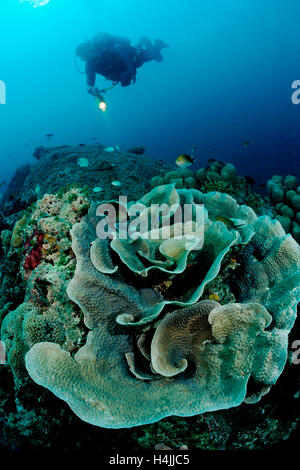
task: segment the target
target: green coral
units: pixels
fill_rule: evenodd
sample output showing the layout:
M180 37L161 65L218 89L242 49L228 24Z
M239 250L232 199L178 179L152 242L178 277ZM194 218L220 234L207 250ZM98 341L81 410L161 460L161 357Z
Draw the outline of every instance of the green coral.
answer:
M5 318L2 324L1 331L1 337L5 344L8 362L13 372L17 387L22 381L26 380L26 370L24 364L24 357L29 348L24 342L23 333L23 324L24 316L31 311L32 307L28 304L23 304L14 311L9 313Z
M36 343L26 355L26 366L29 374L34 381L50 390L66 402L81 419L95 425L112 428L127 427L153 422L173 414L183 416L238 406L244 400L250 403L258 401L278 379L286 362L287 352L287 336L295 320L297 303L300 296L300 259L299 246L290 236L286 236L280 224L267 217L257 217L251 209L238 205L231 197L217 193L205 195L194 190L178 190L179 197L186 201L205 204L212 231L232 234L234 243L244 243L239 266L233 271L232 282L236 303L225 305L213 304L214 308L204 313L206 325L204 339L189 339L194 330L184 322L188 319L198 328L194 320L202 309L202 302L197 303L202 292L193 297L193 288L185 281L194 279L198 286L217 258L215 250L222 237L216 237L209 245L203 258L193 258L194 272L184 281L184 274L172 293L173 274L162 272L171 278L170 297L177 297L162 315L144 329L118 325L116 319L125 313L132 319L142 318L150 305L161 303L162 289L159 296L152 286L157 282L166 283L166 279L160 277L161 270L156 270L158 278L152 278L150 286L147 279L130 269L118 259L118 270L109 274L98 271L100 265L107 262L107 253L95 267L90 258L90 247L95 238L96 218L92 208L88 217L72 229L72 246L77 258L75 275L68 289L69 296L83 309L85 325L90 329L86 343L73 357L56 343L46 342ZM163 368L156 366L156 351L164 349L157 335L168 320L172 323L181 322L186 328L174 330L183 337L178 339L180 348L174 346L172 335L168 338L169 330L163 344L173 352L168 356L178 373L169 379ZM222 259L229 250L225 250L216 265L211 281L218 275ZM172 305L186 305L182 300L187 295L189 307L173 311ZM220 221L212 221L223 215L232 222L228 226ZM248 390L249 377L256 383L256 391ZM141 199L145 202L153 200L153 194ZM159 194L167 196L162 188L155 195ZM173 200L178 199L173 190ZM238 225L235 220L244 222Z
M234 199L227 195L217 193L203 194L195 190L176 190L175 184L155 188L137 202L137 207L144 207L139 216L139 220L148 222L148 218L152 219L151 211L156 203L167 204L172 210L171 215L175 218L178 209L185 207L190 203L192 215L192 225L178 222L173 224L168 231L167 238L162 224L169 213L162 217L160 227L146 232L140 232L141 236L134 232L129 240L118 237L111 241L111 249L116 252L125 266L131 271L144 277L148 276L151 271L156 270L175 276L186 271L188 259L196 258L198 264L206 266L206 272L198 274L200 282L198 286L180 301L169 299L161 299L153 294L147 298L153 302L143 302L143 314L142 318L136 318L132 315L124 314L117 317L117 321L121 324L134 325L141 325L149 322L158 316L164 307L168 305L188 306L194 304L201 296L206 285L215 278L219 271L222 260L230 248L238 242L247 243L253 234L251 223L255 220L256 216L253 211L245 206L239 206ZM103 264L95 266L93 254L94 241L91 250L91 259L97 270L105 274L109 272ZM231 217L232 225L229 230L224 223L217 221L220 215L227 217ZM76 297L76 286L70 284L69 291L71 298ZM179 227L182 237L175 236ZM136 296L143 296L143 290L141 294L136 292ZM100 251L103 245L98 242ZM132 224L134 220L129 222L129 229ZM235 222L238 228L233 227ZM108 264L108 255L105 256Z
M152 187L155 187L170 184L175 184L176 189L191 188L196 188L197 184L194 172L186 168L178 168L175 170L166 172L165 174L159 175L152 178L151 183Z
M88 199L76 188L60 197L46 194L41 200L37 201L20 221L15 224L13 238L21 237L23 246L26 240L33 246L37 243L35 238L31 238L36 230L44 234L43 243L41 247L43 256L40 264L30 273L23 268L25 258L28 251L20 247L12 252L6 263L7 273L4 269L0 295L0 320L3 319L1 331L1 339L5 342L8 358L8 364L13 372L17 390L25 383L28 377L25 367L24 357L26 353L33 345L46 339L61 345L68 351L73 352L81 342L85 332L79 327L80 317L66 296L66 288L75 271L74 256L71 249L71 240L69 235L70 221L74 223L80 219L82 212L86 211L89 205ZM19 281L21 276L26 283L26 290L17 295L17 290L24 284L18 284L14 288L14 282ZM11 263L18 272L13 282L8 276L12 271ZM2 234L8 241L10 232ZM7 287L8 282L12 291L10 296ZM2 291L5 296L1 297Z
M252 191L252 185L255 181L250 181L246 178L238 176L234 165L230 163L226 163L211 159L206 167L200 169L194 172L189 169L177 169L154 177L151 182L153 187L169 184L174 184L177 189L200 189L202 193L217 192L225 193L234 197L240 202L244 203L253 209L256 213L261 213L264 202L260 195Z
M211 159L208 163L208 167L202 168L196 172L196 177L200 184L204 183L206 181L222 181L228 184L228 185L236 183L238 179L235 166L230 163L226 163L218 161Z
M291 233L292 235L299 244L300 241L300 219L299 215L300 207L300 187L298 187L298 180L295 176L289 175L285 177L278 175L274 175L267 183L267 187L270 200L275 206L276 217L280 222L287 233Z
M25 213L21 219L20 219L15 223L11 238L11 247L14 248L18 248L22 245L23 241L22 232L24 228L26 225L27 219Z

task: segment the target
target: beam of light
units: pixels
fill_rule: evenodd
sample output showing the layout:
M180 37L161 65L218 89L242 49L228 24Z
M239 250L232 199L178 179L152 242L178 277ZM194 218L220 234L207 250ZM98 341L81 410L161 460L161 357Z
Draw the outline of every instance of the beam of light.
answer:
M31 5L35 8L47 5L50 1L51 0L18 0L22 3L27 3Z
M101 111L106 112L107 108L107 105L105 101L101 101L98 106Z

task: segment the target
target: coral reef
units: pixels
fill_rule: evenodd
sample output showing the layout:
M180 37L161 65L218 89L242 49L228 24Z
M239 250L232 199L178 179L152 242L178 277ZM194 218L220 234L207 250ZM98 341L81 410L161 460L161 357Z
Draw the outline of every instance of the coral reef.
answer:
M211 159L206 167L200 169L195 172L186 168L178 168L172 171L169 171L164 174L159 175L153 178L151 183L153 187L171 183L174 183L177 189L187 188L186 189L198 187L200 184L202 192L207 187L208 190L220 190L217 187L211 188L211 185L220 185L220 188L227 189L234 185L243 183L245 180L242 178L237 176L235 166L229 163L225 163Z
M23 217L15 223L11 238L11 244L12 248L16 248L20 247L23 241L21 234L22 230L22 229L26 224L26 215L23 215Z
M173 183L177 189L190 188L200 189L202 193L217 191L233 196L238 202L246 204L252 208L257 212L261 212L263 201L260 195L252 191L254 182L251 178L237 176L236 169L234 165L230 163L226 163L212 159L210 159L207 166L198 170L195 172L186 168L180 168L162 173L152 178L151 183L152 187Z
M31 169L18 193L21 200L30 203L40 198L45 194L54 194L62 188L66 192L68 186L74 183L86 185L91 191L100 184L107 198L117 196L118 190L110 185L112 181L117 180L123 183L122 189L130 198L135 198L144 192L146 188L150 188L149 182L153 176L161 171L165 171L170 167L166 163L143 156L114 149L114 152L105 152L105 145L83 146L73 147L39 148L39 160ZM79 159L84 159L88 162L87 166L81 167L78 163ZM38 194L35 193L38 186Z
M27 240L24 247L27 253L24 262L24 267L25 271L33 271L41 262L43 255L43 250L42 252L45 237L44 233L40 232L36 229L33 233Z
M296 177L288 174L285 178L279 175L274 175L267 183L267 187L270 199L275 206L276 217L280 222L287 233L291 233L297 242L300 243L300 186L298 186L298 181Z
M188 201L204 203L207 210L207 222L218 238L211 240L207 234L208 246L199 250L199 257L191 260L197 274L195 287L181 279L179 285L175 282L175 292L168 292L169 300L164 300L149 286L163 280L159 273L170 275L157 267L150 284L120 256L117 270L100 272L101 262L94 266L90 256L90 246L95 237L97 219L93 205L88 216L72 228L73 247L77 260L75 275L68 287L68 294L82 309L86 325L90 330L86 344L72 357L68 351L53 342L36 343L26 355L26 368L35 382L47 388L66 402L80 418L92 424L111 428L128 427L156 421L172 414L184 416L237 406L243 402L254 403L267 393L283 371L287 356L287 338L296 316L296 307L300 294L300 256L298 244L283 231L280 224L266 216L258 218L250 208L240 206L229 196L219 193L203 194L194 190L177 190L181 203ZM231 246L238 243L245 243L242 257L243 269L235 268L232 283L237 302L221 305L213 301L198 301L204 290L196 285L210 272L210 260L219 259L209 276L211 281L218 276L222 259ZM153 191L139 200L145 202L171 199L176 201L174 184ZM106 244L99 247L104 265L110 264L113 250ZM226 217L229 213L242 223L227 227L222 221L212 222L222 214ZM229 245L221 245L227 233L231 234ZM170 308L158 318L158 314L166 304ZM247 387L250 378L255 384L254 391ZM175 312L170 306L188 306ZM218 253L217 246L221 246L221 257ZM118 376L118 388L114 381ZM185 300L185 289L189 294Z
M195 203L207 205L207 222L238 237L217 265L216 276L205 282L198 302L185 306L176 303L187 299L198 289L210 269L204 257L198 258L202 250L189 250L185 270L177 274L153 268L144 276L130 269L109 242L95 240L95 228L99 220L95 215L95 202L91 207L89 215L85 216L91 200L116 198L119 192L110 182L120 180L130 199L149 203L150 199L141 197L150 187L148 181L153 175L169 173L172 168L143 156L136 157L115 150L108 155L100 145L41 149L37 163L23 179L16 192L7 194L2 208L0 254L0 315L1 337L6 343L8 364L0 367L0 448L23 449L89 450L109 453L129 449L133 452L160 447L199 449L262 449L294 437L299 427L299 377L297 366L292 362L293 342L299 338L300 327L298 319L289 336L287 363L287 335L294 322L299 285L298 270L299 249L293 240L283 232L280 225L266 217L258 217L249 210L250 220L237 203L223 194L218 202L215 191L232 195L241 204L247 204L258 214L272 214L273 206L251 190L251 181L238 177L232 182L206 178L200 183L194 172L176 170L175 179L182 179L180 202L184 201L191 188L201 188L201 199L198 191L192 191ZM23 358L29 351L42 350L45 343L56 350L60 358L65 355L76 372L70 384L76 402L81 396L76 383L82 383L86 391L84 406L90 423L95 410L111 423L129 422L128 411L145 413L152 407L154 411L148 422L171 414L176 407L172 405L188 383L193 388L202 359L201 351L210 351L211 372L218 363L225 369L217 376L222 384L229 373L231 384L243 373L250 371L233 390L240 390L239 406L189 417L169 417L149 425L117 430L91 426L79 419L64 402L68 391L63 379L60 399L30 379ZM146 269L165 260L157 248L150 245L149 251L138 257ZM140 324L147 305L168 301L157 316ZM93 374L107 376L105 390L111 390L100 404ZM175 375L163 377L158 352L167 351L167 368L175 366ZM176 323L182 321L183 331L194 324L196 330L177 338ZM234 344L241 344L247 360L243 371ZM66 294L77 286L83 297L73 303ZM119 405L108 416L100 409L106 403ZM180 185L176 181L159 179L154 187L160 184ZM167 338L151 351L151 343L159 337ZM90 163L84 169L77 166L81 157ZM178 264L176 260L165 269L170 272ZM183 403L181 412L185 414L191 404ZM132 393L131 386L143 391L136 401L138 392ZM247 221L243 227L231 218ZM77 375L79 361L82 377ZM242 212L234 215L232 207ZM197 343L198 331L203 335ZM125 321L117 323L126 313ZM231 360L221 363L224 356ZM169 332L163 326L169 322ZM214 253L210 245L207 253ZM136 310L136 302L143 304ZM149 390L155 390L153 399ZM212 310L204 305L216 306Z
M146 147L142 146L135 146L137 147L132 147L127 150L128 153L131 153L137 155L143 155L146 151Z
M21 196L23 191L25 181L28 176L32 170L32 165L24 165L17 169L6 190L3 196L0 201L0 211L6 214L16 213L20 211L26 207L24 203Z
M236 183L238 179L235 166L230 163L225 163L212 159L208 161L209 165L205 168L200 169L196 173L196 177L199 182L202 183L206 181L225 181L228 185Z
M64 346L66 350L73 351L81 340L83 334L78 328L79 319L78 314L71 305L65 305L65 292L68 283L74 272L74 256L71 249L70 228L87 212L90 202L83 191L75 187L62 196L46 194L42 199L28 209L21 220L23 223L17 222L10 238L10 243L7 247L7 258L12 259L18 259L20 275L25 283L24 303L20 304L15 310L11 310L11 305L5 306L6 314L1 329L1 339L5 341L8 361L14 375L16 385L19 389L29 379L24 364L24 354L30 347L46 338ZM4 278L2 286L6 285Z
M152 187L168 184L174 184L177 189L188 188L186 189L192 188L196 188L196 184L197 185L194 172L186 168L178 168L175 170L169 171L164 174L153 177L151 183Z

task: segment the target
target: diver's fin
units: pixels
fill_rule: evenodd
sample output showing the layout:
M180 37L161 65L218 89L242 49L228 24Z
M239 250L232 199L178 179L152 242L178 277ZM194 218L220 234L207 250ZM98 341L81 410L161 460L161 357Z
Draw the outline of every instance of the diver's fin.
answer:
M163 57L161 53L159 52L158 51L155 57L155 59L157 62L161 62L163 61Z
M169 45L163 41L159 39L157 40L155 40L155 47L159 48L160 50L164 48L170 48L170 45Z

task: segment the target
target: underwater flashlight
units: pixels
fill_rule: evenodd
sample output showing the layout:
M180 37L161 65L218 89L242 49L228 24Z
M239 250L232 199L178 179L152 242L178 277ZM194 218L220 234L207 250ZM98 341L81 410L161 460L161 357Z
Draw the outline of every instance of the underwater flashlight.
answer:
M96 98L99 110L103 111L101 112L106 112L107 108L107 104L103 96L100 92L101 91L97 90Z
M108 107L107 103L104 98L103 95L103 94L107 93L107 91L111 90L114 86L113 84L112 86L104 89L100 90L96 88L96 89L93 94L97 97L96 98L99 110L103 111L101 112L106 112Z
M103 112L106 112L107 108L107 103L104 101L100 101L98 105L99 109Z

